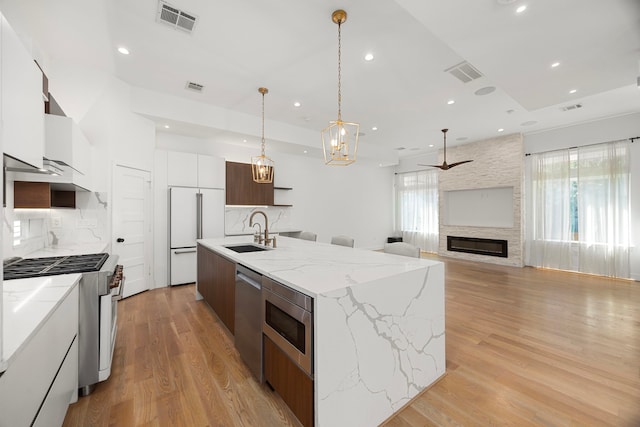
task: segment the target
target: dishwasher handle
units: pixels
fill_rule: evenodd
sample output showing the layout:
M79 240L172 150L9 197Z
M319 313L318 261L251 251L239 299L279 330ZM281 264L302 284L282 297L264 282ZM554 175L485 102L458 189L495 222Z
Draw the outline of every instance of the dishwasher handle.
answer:
M261 290L261 283L246 275L242 273L238 272L237 275L237 279L242 281L259 290Z

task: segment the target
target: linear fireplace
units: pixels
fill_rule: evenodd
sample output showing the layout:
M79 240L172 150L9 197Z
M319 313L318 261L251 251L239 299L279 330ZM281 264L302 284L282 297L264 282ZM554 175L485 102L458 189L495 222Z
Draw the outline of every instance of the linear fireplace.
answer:
M508 247L507 240L462 237L454 236L447 236L447 250L449 251L469 253L508 258Z

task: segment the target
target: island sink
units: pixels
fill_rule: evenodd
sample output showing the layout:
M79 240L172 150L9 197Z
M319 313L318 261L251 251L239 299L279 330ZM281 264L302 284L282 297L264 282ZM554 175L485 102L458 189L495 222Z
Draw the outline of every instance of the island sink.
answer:
M268 250L267 248L255 245L249 244L244 244L240 245L231 245L223 246L226 248L238 253L255 252Z

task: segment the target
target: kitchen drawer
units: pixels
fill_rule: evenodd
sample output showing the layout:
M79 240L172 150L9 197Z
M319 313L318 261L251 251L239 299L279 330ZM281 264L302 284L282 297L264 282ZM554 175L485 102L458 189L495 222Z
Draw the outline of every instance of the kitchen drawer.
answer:
M184 248L180 249L171 249L170 258L171 262L170 285L177 285L191 283L195 283L197 274L197 259L196 248Z
M77 337L71 346L64 361L38 414L34 422L33 426L40 426L44 427L55 426L60 426L63 424L67 409L73 395L77 393L78 381L78 342Z
M49 389L54 381L72 342L78 333L78 311L79 307L78 286L76 285L58 307L50 315L9 367L0 378L0 427L26 426L31 425L46 397ZM77 358L68 362L75 363L75 386L77 389ZM64 406L65 412L69 401Z

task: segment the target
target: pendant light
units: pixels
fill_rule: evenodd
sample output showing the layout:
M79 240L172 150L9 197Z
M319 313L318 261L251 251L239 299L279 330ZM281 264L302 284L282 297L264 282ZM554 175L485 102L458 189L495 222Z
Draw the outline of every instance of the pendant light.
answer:
M273 183L274 165L273 160L265 155L264 119L264 96L268 93L268 89L264 87L260 87L258 90L262 95L262 122L261 145L261 155L259 156L252 157L251 161L253 180L257 183Z
M322 141L325 160L325 164L330 165L334 165L345 166L355 162L358 144L359 130L359 124L343 121L341 114L341 25L347 20L347 13L343 10L335 10L332 15L332 21L338 25L338 116L337 120L329 122L329 126L322 130Z

